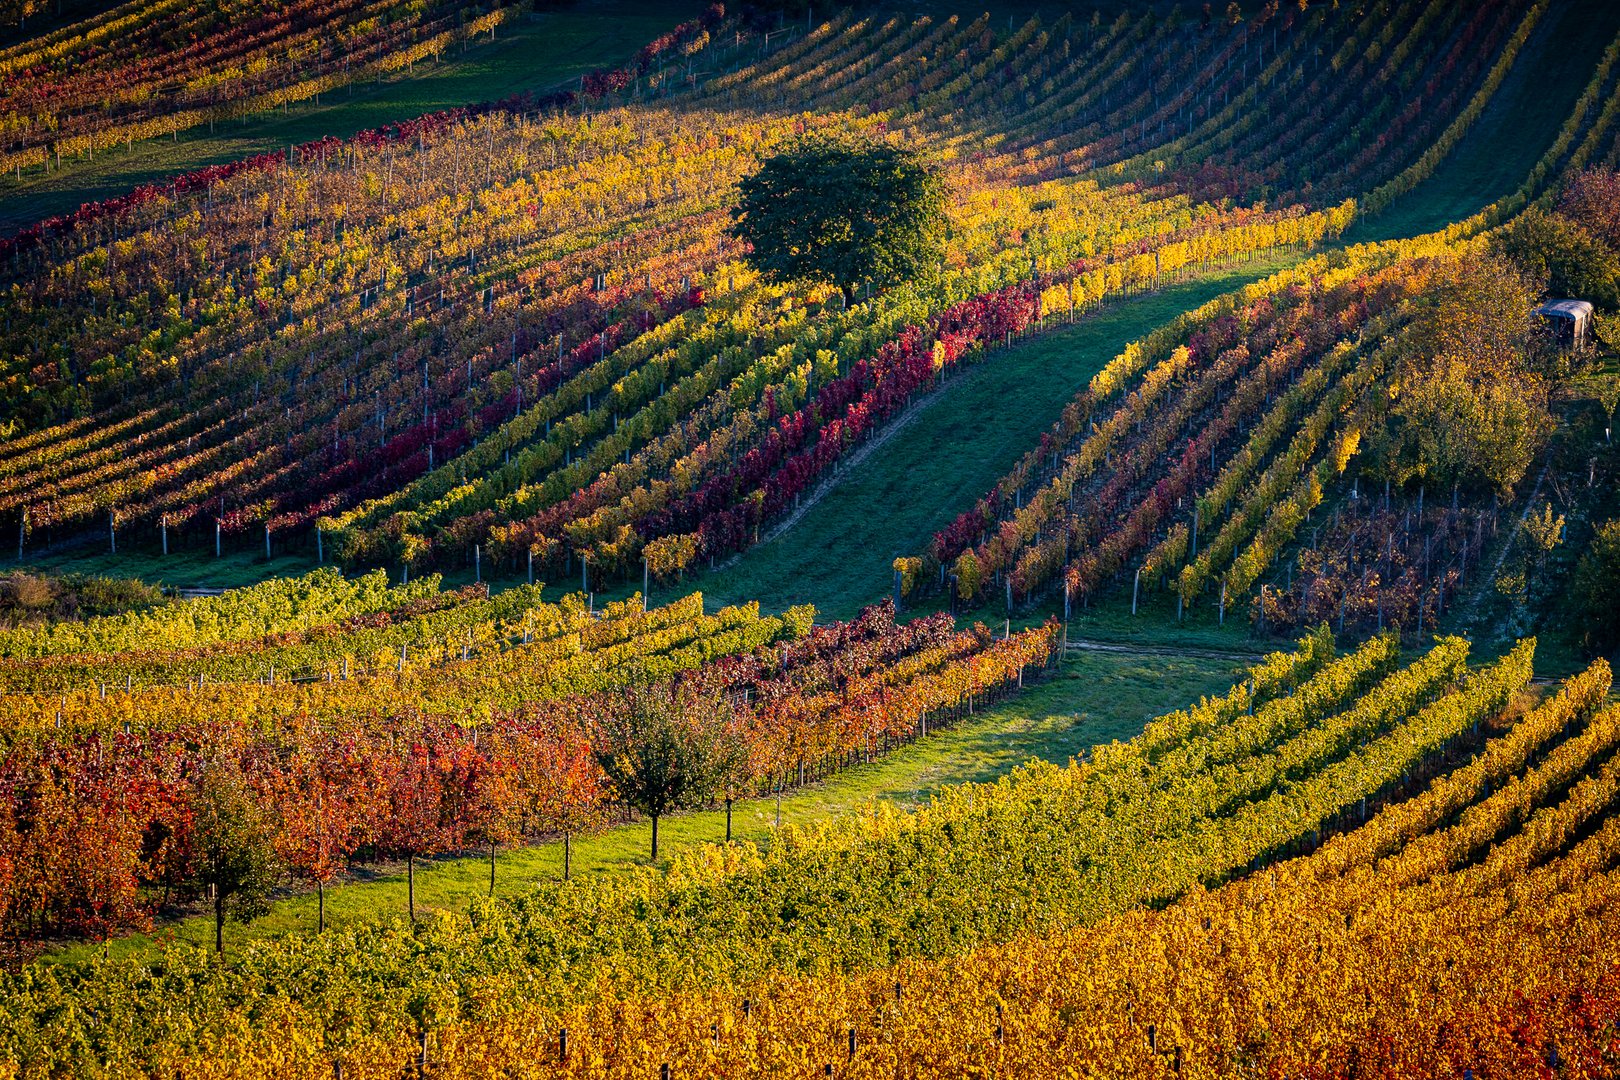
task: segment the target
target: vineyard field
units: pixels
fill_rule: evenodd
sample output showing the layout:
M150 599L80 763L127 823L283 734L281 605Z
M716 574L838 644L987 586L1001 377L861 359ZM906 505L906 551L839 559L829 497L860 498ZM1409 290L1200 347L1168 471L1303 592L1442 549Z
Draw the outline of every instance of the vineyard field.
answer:
M950 519L958 492L988 487L1057 416L1056 406L1071 396L1134 336L1141 324L1153 324L1282 268L1288 260L1272 257L1146 296L1125 299L1079 324L1033 337L1012 348L1001 361L965 372L947 390L913 407L914 413L857 468L838 477L835 486L784 531L704 579L704 588L715 597L760 597L765 604L810 592L829 614L844 616L891 587L890 561L911 551ZM863 574L824 559L823 553L846 541L874 556L862 566ZM962 453L939 454L941 445L962 446ZM884 506L882 514L865 515L864 507Z
M1602 764L1615 744L1617 712L1603 709L1611 681L1602 663L1541 700L1509 708L1530 679L1534 642L1473 673L1463 674L1467 643L1447 638L1425 655L1400 658L1389 636L1337 655L1319 634L1263 662L1244 685L1154 722L1135 740L1100 749L1085 763L1028 767L997 784L955 788L909 818L878 809L841 827L811 830L760 858L687 857L672 878L635 877L624 900L554 889L541 906L520 901L513 912L479 908L482 927L514 918L513 933L548 935L569 918L548 905L594 905L598 918L695 930L755 909L763 916L785 903L815 917L814 924L781 923L766 942L749 942L734 930L688 937L712 958L703 982L732 987L719 1007L749 1013L740 998L769 1003L793 996L802 972L755 968L757 950L807 949L856 983L872 965L900 964L875 976L882 986L916 980L926 964L1005 936L1026 904L1062 926L1093 926L1084 933L1143 933L1131 897L1178 896L1186 887L1241 879L1215 898L1275 887L1270 870L1250 884L1240 877L1247 866L1282 860L1282 870L1332 878L1384 857L1395 889L1405 880L1459 903L1517 875L1559 891L1582 879L1576 868L1607 863L1610 829L1563 855L1561 839L1592 816L1617 775ZM686 1044L662 1016L687 1008L665 993L688 980L684 966L632 961L609 989L600 985L574 1006L576 976L553 969L544 992L556 1006L525 990L529 1004L498 1024L445 1022L430 1029L429 1050L441 1070L475 1067L529 1044L515 1032L567 1028L587 1045L602 1029L601 1012L618 993L649 1002L632 1049L691 1064L693 1054L791 1055L806 1045L767 1004L761 1010L762 1037L742 1052L727 1041ZM863 847L887 851L880 866L949 869L944 890L916 895L882 921L900 920L886 945L819 935L853 918L865 920L886 879L844 856ZM1013 904L993 905L936 938L913 921L966 888L993 889ZM319 946L281 940L251 953L253 967L272 977L271 998L301 995L286 979L301 961L281 954ZM400 1027L373 1012L368 1035L351 1029L338 1050L354 1066L379 1061ZM1006 853L1003 843L1073 883L1056 891L987 873ZM1459 861L1508 821L1524 820L1515 806L1540 807L1532 823L1478 867ZM1198 1041L1193 1014L1159 1028L1206 1060L1220 1041ZM623 940L599 924L567 947L619 954ZM1578 1026L1565 1023L1548 1030L1566 1054L1587 1052ZM646 901L701 889L719 909ZM1078 865L1051 861L1053 844L1091 854ZM455 919L436 924L441 941L478 930ZM393 952L397 929L367 936L365 948ZM129 1033L149 1030L144 1003L131 1004ZM1464 1041L1458 1050L1495 1060L1496 1047ZM1171 800L1146 796L1186 770ZM962 1046L948 1039L931 1053L975 1053L972 1037ZM1381 999L1360 1026L1393 1021ZM1456 810L1477 802L1454 829L1436 831ZM1594 772L1571 790L1561 778L1585 766ZM114 964L101 977L112 994L121 976ZM1154 997L1155 1008L1204 1008L1195 1000L1167 1005ZM837 901L822 889L826 875L838 877ZM1319 849L1324 825L1343 836ZM1533 761L1523 784L1502 782ZM1073 1046L1065 1054L1128 1052ZM481 966L510 963L485 954ZM1003 990L1008 1005L1026 999Z
M582 10L562 10L508 23L494 41L478 40L465 52L446 53L437 63L419 66L408 76L348 87L323 102L305 101L284 110L251 114L215 131L193 129L176 139L151 139L91 160L76 162L60 172L0 176L0 231L14 231L32 222L76 209L79 205L119 195L139 185L330 136L343 137L425 113L503 97L515 92L544 90L576 77L606 60L621 60L677 21L666 5L613 0Z
M108 503L110 539L120 526L148 539L153 528L175 533L182 546L198 544L210 514L228 534L272 530L306 534L312 524L331 533L333 553L347 563L387 561L396 554L415 564L453 563L472 546L487 545L496 561L510 562L526 548L537 553L546 574L567 570L575 555L589 559L611 578L630 576L638 549L668 575L740 549L840 455L834 439L820 440L821 429L853 441L864 440L916 392L923 373L914 369L882 391L872 384L880 371L921 361L914 354L942 332L940 365L972 359L1003 336L1060 313L1067 316L1125 293L1208 271L1214 265L1274 250L1310 248L1340 232L1356 216L1353 188L1340 187L1330 199L1317 194L1283 208L1198 206L1169 188L1096 187L1108 172L1076 182L1041 178L1038 188L1021 187L1027 179L1055 176L1076 136L1050 136L1051 113L1081 115L1141 109L1111 101L1113 87L1076 62L1045 55L1052 38L1033 19L997 45L986 24L920 21L907 28L892 19L880 31L905 56L976 42L975 49L990 50L980 65L1011 57L1040 71L1055 63L1067 71L1066 99L1025 100L1020 111L993 121L1029 147L1020 165L1007 158L960 170L963 184L983 186L982 193L958 195L956 236L941 280L913 294L834 313L823 300L802 297L798 315L772 312L779 299L729 268L720 238L712 252L695 239L713 229L709 207L682 194L678 176L657 208L642 194L641 229L606 251L578 224L599 212L593 207L557 203L558 221L530 236L509 205L484 209L455 228L496 229L477 244L495 243L479 271L477 255L450 256L439 287L420 297L421 285L391 283L386 268L376 284L367 284L380 268L354 244L363 232L377 242L378 212L368 208L350 231L325 237L324 244L365 259L365 267L310 266L278 290L265 292L267 265L240 265L241 289L252 289L262 317L274 302L286 319L301 319L315 297L298 296L317 275L340 274L362 324L376 320L380 305L402 305L408 319L420 302L429 322L420 330L445 340L451 323L469 317L467 289L474 289L482 308L493 313L504 296L502 323L510 329L503 349L485 333L462 341L465 362L435 374L433 361L421 368L421 386L376 385L369 408L358 397L376 378L365 370L390 346L368 330L357 339L353 363L306 365L290 321L272 348L277 358L243 344L237 326L250 313L240 298L208 302L207 309L168 317L149 344L130 351L122 325L109 323L98 336L115 349L109 368L92 376L80 391L93 407L126 378L148 379L145 350L171 340L189 354L178 372L188 395L208 395L237 381L229 370L270 361L275 373L270 388L258 377L239 416L230 420L215 403L188 418L172 414L172 403L130 413L136 402L126 399L114 410L125 415L103 436L84 443L104 466L64 471L49 455L25 454L12 463L19 481L28 478L32 499L9 495L23 531L44 529L49 537L86 528L100 504ZM797 107L849 108L849 89L807 93L804 73L847 51L870 28L867 23L829 23L800 42L750 64L737 30L730 48L708 35L722 24L718 12L704 24L687 24L653 60L642 59L622 76L635 95L641 93L642 74L659 95L669 95L674 76L662 58L676 47L693 52L701 42L717 53L709 62L733 68L692 93L698 107L726 109L762 95L767 102L777 82L793 86ZM1483 12L1464 28L1438 7L1411 12L1412 47L1441 31L1463 35L1444 58L1416 48L1403 50L1378 77L1410 80L1431 65L1448 72L1464 64L1471 80L1485 80L1452 127L1464 131L1474 111L1506 70L1543 12L1541 7ZM557 164L557 138L570 137L565 128L542 135L527 117L510 118L499 110L478 116L436 119L432 147L425 126L417 132L415 168L419 187L430 175L460 192L462 141L483 138L484 171L493 183L497 147L512 197L532 185L512 177L513 160L537 153ZM357 190L381 182L384 202L392 200L393 158L386 141L376 148L319 145L299 151L314 197L352 203ZM1194 125L1196 88L1229 75L1241 44L1244 72L1267 48L1258 30L1242 29L1198 66L1165 77L1181 88L1176 119L1161 113L1160 133L1178 153L1210 135L1213 118ZM512 312L509 304L532 291L539 269L567 274L593 266L628 241L650 271L639 276L615 258L615 286L606 297L576 296L538 325L539 311ZM1194 181L1252 197L1264 174L1287 178L1315 191L1304 162L1271 159L1272 147L1246 136L1221 152L1233 171L1230 179ZM614 122L638 140L651 133L684 148L693 138L688 102L678 97L679 107L622 107ZM952 94L967 94L957 104L991 117L982 91L969 92L971 66L945 90L924 95L906 115L943 148L954 138L938 112ZM248 192L269 178L256 169L220 179L222 184L244 186L232 211L214 200L210 179L204 220L216 246L226 232L249 225L240 215ZM1118 54L1152 26L1123 18L1106 29L1094 24L1080 36L1085 48L1098 55ZM722 152L730 170L783 136L781 119L758 128L737 127ZM48 378L27 387L18 405L31 414L61 412L69 387ZM703 429L714 435L699 450L667 427L669 410L689 409L707 400ZM1394 172L1415 148L1404 142L1400 152L1381 162L1361 154L1355 173L1365 185L1395 174L1399 183L1422 163ZM337 392L338 408L312 412L302 404L298 437L284 427L294 421L290 401L313 381ZM502 393L508 372L470 403L446 399L465 374L466 389L477 390L478 372L492 373L502 352L519 383ZM1113 176L1147 167L1145 157L1107 139L1085 151L1115 161ZM416 238L405 271L409 279L438 278L436 256ZM31 264L70 256L59 240L51 240L49 254L25 233L17 253ZM803 339L791 355L780 344L798 318L833 350L814 350ZM1014 200L1024 221L1013 233L985 213L1003 198ZM125 461L161 466L142 476L105 458L117 445L139 450ZM176 192L173 201L148 196L142 213L175 214L191 199ZM594 166L577 164L538 175L537 193L576 171L589 176ZM761 437L761 417L799 404L780 431ZM1501 52L1470 56L1459 43L1483 33ZM536 347L557 326L555 365L545 364ZM1286 70L1280 26L1272 32L1273 71ZM1345 51L1354 47L1359 32L1352 24L1332 22L1332 33L1345 33ZM358 176L361 162L380 149L382 173ZM1290 15L1290 50L1302 49L1304 28ZM702 332L677 351L669 349L670 338L702 327ZM894 77L875 72L860 82L875 88L893 85ZM594 470L599 480L570 498L562 498L568 484L585 484ZM1064 24L1064 52L1079 49L1072 24ZM1038 281L1020 284L1020 265L1027 256ZM1081 226L1071 235L1062 219L1037 217L1054 209ZM1447 110L1464 106L1460 86L1443 98ZM848 401L847 416L822 416L823 408ZM689 287L685 298L670 295L675 273ZM330 422L330 443L314 444L314 431ZM594 132L576 153L601 154ZM74 275L103 262L104 255L89 254ZM643 482L655 496L650 502L630 494ZM214 506L214 493L226 475L234 481ZM281 418L265 400L266 390L284 405ZM1098 212L1122 224L1098 231ZM1206 115L1217 109L1212 91L1199 106ZM605 76L584 88L588 95L613 82ZM600 294L609 276L597 271L592 292ZM284 276L307 255L290 253ZM1422 93L1440 94L1442 82L1431 79ZM729 407L714 391L730 383ZM875 358L854 359L884 340ZM100 348L87 338L77 349L83 354ZM1339 143L1337 153L1351 154L1353 138ZM1192 126L1180 140L1169 137L1182 124ZM1309 78L1307 67L1297 64L1293 78ZM95 248L107 241L76 232ZM751 336L739 355L735 344L745 332ZM1145 119L1136 136L1149 146ZM417 421L399 416L405 401ZM604 190L605 206L623 195ZM967 66L972 49L951 62ZM279 178L276 198L287 198ZM70 371L84 360L67 360ZM261 250L257 239L247 257Z
M1237 665L1231 661L1146 653L1124 657L1112 654L1076 659L1056 678L873 763L855 767L802 790L790 791L781 801L782 825L802 827L858 812L874 801L913 810L947 785L990 781L1035 758L1061 765L1094 744L1135 737L1147 719L1200 694L1216 691L1227 685ZM487 894L488 865L480 855L442 857L417 871L417 904L431 910L458 911ZM403 911L406 903L404 874L387 865L327 892L327 920L333 925L365 923L381 912ZM624 874L647 865L646 825L634 822L573 841L572 860L575 873ZM502 878L497 895L516 896L563 873L561 845L552 841L502 853ZM213 931L211 919L196 917L168 924L155 935L134 934L111 942L113 956L149 955L171 941L207 947ZM710 843L725 832L723 810L698 810L670 820L660 838L673 857ZM266 938L303 929L314 921L315 897L307 895L278 900L272 913L239 933ZM733 835L766 848L777 834L775 800L763 799L737 804ZM85 943L47 954L52 963L75 962L99 954L103 946Z
M1476 125L1430 178L1377 217L1363 220L1347 232L1346 239L1355 242L1411 237L1445 228L1450 223L1466 219L1515 190L1549 147L1585 85L1609 40L1603 32L1587 33L1582 28L1607 25L1610 10L1601 2L1575 1L1556 5L1529 41L1525 53L1504 82L1498 101L1491 106L1491 122Z
M1572 1080L1620 1075L1620 232L1620 6L1595 0L1261 0L1034 5L468 0L0 0L0 707L0 1080L343 1080L1050 1077L1173 1080Z

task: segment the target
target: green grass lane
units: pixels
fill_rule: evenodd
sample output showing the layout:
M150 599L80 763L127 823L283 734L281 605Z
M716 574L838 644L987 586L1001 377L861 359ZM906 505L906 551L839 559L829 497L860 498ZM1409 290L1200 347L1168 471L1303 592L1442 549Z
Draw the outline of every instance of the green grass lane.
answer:
M803 825L855 811L877 800L915 808L943 785L994 780L1032 758L1063 763L1094 745L1136 736L1147 720L1229 686L1239 675L1241 664L1229 659L1098 653L1081 655L1062 664L1050 678L958 725L935 732L868 765L858 766L782 798L782 823ZM430 860L417 867L418 910L462 910L472 898L488 894L488 858L474 854ZM404 916L407 896L402 866L385 874L373 873L327 891L328 924ZM649 825L640 820L573 842L573 866L576 873L614 873L648 865ZM509 896L562 873L561 844L553 843L499 852L496 891ZM311 893L277 901L271 914L245 927L228 924L228 942L288 932L311 932L316 922L316 899ZM724 811L714 810L679 815L660 821L661 855L724 838ZM105 946L114 955L142 953L174 939L210 946L213 923L205 916L167 925L153 934L124 937ZM734 836L743 841L768 846L775 829L775 801L768 798L739 802L734 808ZM103 945L86 943L60 949L51 958L76 961L101 953Z
M695 585L716 602L730 603L756 599L768 610L811 601L826 618L845 618L890 590L894 557L921 553L929 538L986 491L1034 444L1088 380L1130 342L1162 323L1217 296L1297 262L1303 254L1287 253L1265 260L1241 264L1186 283L1119 301L1070 326L1035 335L1010 349L995 352L913 406L900 427L858 465L840 474L835 485L791 527L715 572L702 575Z

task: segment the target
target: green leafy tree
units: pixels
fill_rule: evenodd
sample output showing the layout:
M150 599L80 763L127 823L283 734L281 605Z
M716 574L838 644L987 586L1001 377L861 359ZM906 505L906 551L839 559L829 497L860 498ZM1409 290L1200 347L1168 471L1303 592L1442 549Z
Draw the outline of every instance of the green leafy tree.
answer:
M1553 425L1545 404L1545 393L1532 381L1525 378L1492 380L1453 358L1409 379L1391 410L1404 421L1405 436L1418 462L1411 474L1431 478L1446 485L1481 481L1510 496L1547 440Z
M1496 250L1521 268L1533 279L1545 282L1547 291L1554 297L1586 299L1605 309L1620 307L1620 259L1584 225L1563 215L1532 208L1522 214L1498 236L1494 243Z
M1576 625L1582 626L1586 644L1600 651L1607 651L1620 645L1620 517L1599 526L1590 545L1579 561L1572 583Z
M600 720L593 747L599 764L624 802L648 817L652 824L651 859L658 859L658 821L669 812L709 803L729 785L747 762L747 748L732 722L732 711L724 701L675 690L667 684L628 687Z
M1372 433L1372 455L1378 472L1400 484L1416 478L1444 485L1485 485L1510 496L1555 427L1548 407L1549 381L1539 356L1530 313L1535 304L1535 289L1516 265L1502 258L1481 255L1438 266L1423 302L1426 310L1403 330L1400 342L1402 358L1384 407L1383 421Z
M805 281L836 286L852 304L856 288L866 282L881 288L931 272L938 265L943 249L946 198L943 180L913 152L900 147L843 136L815 135L799 139L739 183L739 202L732 210L731 236L751 244L748 262L768 280L780 284Z
M192 796L191 866L193 887L212 893L215 922L216 953L223 953L224 922L229 917L244 924L268 912L270 894L276 883L280 869L275 857L273 829L241 773L228 762L212 761L202 769Z
M1591 392L1602 408L1607 418L1606 440L1612 439L1612 430L1617 409L1620 409L1620 372L1599 372L1588 376L1583 382L1584 388Z

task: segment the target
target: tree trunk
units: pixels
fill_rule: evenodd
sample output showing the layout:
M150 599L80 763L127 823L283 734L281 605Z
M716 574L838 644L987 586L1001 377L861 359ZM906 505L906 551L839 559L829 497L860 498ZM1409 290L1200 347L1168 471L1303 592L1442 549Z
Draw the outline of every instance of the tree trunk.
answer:
M564 860L563 877L564 881L568 881L570 877L571 861L571 838L570 834L565 832L563 836L563 848Z
M490 879L489 892L490 897L493 897L495 893L496 877L496 863L497 845L492 841L489 846Z
M414 901L414 855L407 854L408 903L408 908L411 921L415 924L416 920Z
M725 799L726 823L726 828L725 839L728 844L732 841L732 806L733 800L729 797Z
M223 929L225 918L225 893L216 886L214 891L215 897L216 956L222 956L223 948Z
M318 912L318 933L323 932L325 927L324 908L324 882L317 878Z
M655 862L658 857L658 827L659 817L656 813L651 816L651 859Z

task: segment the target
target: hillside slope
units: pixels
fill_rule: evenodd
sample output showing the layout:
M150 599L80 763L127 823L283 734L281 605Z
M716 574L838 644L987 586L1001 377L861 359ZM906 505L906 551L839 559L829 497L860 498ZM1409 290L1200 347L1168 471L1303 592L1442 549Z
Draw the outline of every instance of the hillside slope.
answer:
M1465 219L1496 200L1513 193L1552 143L1603 52L1620 29L1620 6L1599 0L1571 0L1553 4L1530 38L1487 110L1431 177L1379 215L1360 220L1345 234L1347 243L1414 237Z
M525 15L502 26L494 41L482 40L437 62L417 64L411 74L337 90L320 103L308 101L277 111L259 112L214 129L196 128L177 136L148 139L89 159L65 160L62 168L46 173L36 169L0 175L0 236L40 219L72 211L82 204L114 197L142 184L159 183L173 175L275 151L325 137L342 138L435 111L551 88L593 69L622 63L640 46L699 9L700 5L668 5L636 0L607 0L560 10Z

